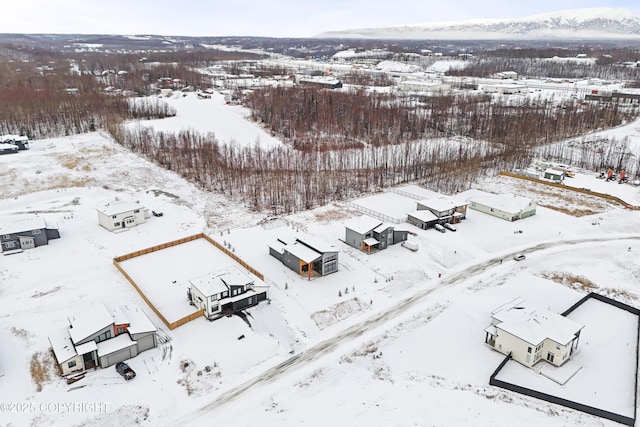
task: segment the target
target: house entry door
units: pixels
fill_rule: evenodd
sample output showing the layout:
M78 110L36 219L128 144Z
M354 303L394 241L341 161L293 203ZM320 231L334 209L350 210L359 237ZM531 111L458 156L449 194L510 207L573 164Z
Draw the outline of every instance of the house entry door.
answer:
M552 363L553 363L554 359L554 354L550 352L548 352L547 356L547 360Z
M19 236L20 246L23 249L30 249L35 247L35 239L32 237L25 237Z

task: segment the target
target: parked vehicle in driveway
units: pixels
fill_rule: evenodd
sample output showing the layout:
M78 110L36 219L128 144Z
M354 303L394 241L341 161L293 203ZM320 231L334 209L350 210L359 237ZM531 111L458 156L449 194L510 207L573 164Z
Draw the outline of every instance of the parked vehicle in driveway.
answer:
M133 379L136 375L135 371L134 371L124 362L120 362L115 365L116 371L128 381L129 380Z
M527 258L526 257L524 254L520 253L521 254L517 254L512 258L517 261L521 261Z
M447 230L455 232L457 230L455 226L449 223L444 223L443 225Z
M445 233L446 231L445 227L443 225L439 224L435 224L434 228L438 231L442 233Z
M412 251L418 251L419 247L418 244L411 242L407 241L403 241L401 245L406 248Z

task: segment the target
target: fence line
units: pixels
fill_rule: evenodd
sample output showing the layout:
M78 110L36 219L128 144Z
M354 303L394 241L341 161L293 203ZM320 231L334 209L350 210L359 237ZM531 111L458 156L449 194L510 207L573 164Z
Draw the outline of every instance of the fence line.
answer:
M640 210L640 206L630 204L619 198L608 194L591 191L590 189L573 187L561 184L527 176L504 171L500 171L500 175L525 180L550 186L563 189L590 195L606 199L613 202L620 204L626 208L634 210Z
M344 203L348 206L368 215L387 222L395 224L405 223L406 219L400 219L394 218L376 211L357 204L350 201L346 201L342 203Z
M125 270L121 267L120 262L171 247L199 239L204 239L210 243L237 262L260 279L264 281L264 276L259 272L253 268L236 255L220 244L203 233L199 233L191 236L157 245L113 258L113 264L127 280L152 310L169 329L172 330L180 326L204 315L204 311L200 309L188 315L173 322L169 322L155 306L141 289Z
M386 190L389 192L401 195L405 197L413 199L419 201L424 199L424 197L419 196L415 194L394 188L390 188Z

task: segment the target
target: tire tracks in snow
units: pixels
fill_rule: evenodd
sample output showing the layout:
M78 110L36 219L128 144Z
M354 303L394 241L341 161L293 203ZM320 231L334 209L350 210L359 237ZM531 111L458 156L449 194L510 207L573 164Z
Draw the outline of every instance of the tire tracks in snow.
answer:
M411 307L423 301L434 291L455 285L475 276L502 265L501 260L508 260L518 253L529 254L550 249L588 243L604 243L628 240L640 240L640 235L612 237L607 236L577 239L568 239L539 243L526 248L484 261L480 263L468 266L439 280L435 286L417 291L413 294L400 300L392 307L380 312L375 313L362 321L338 332L334 336L311 347L266 370L252 379L248 380L217 396L211 401L200 408L173 421L172 425L183 426L198 422L200 418L258 385L273 383L283 376L307 364L333 352L338 346L349 342L363 334L388 325L394 319Z

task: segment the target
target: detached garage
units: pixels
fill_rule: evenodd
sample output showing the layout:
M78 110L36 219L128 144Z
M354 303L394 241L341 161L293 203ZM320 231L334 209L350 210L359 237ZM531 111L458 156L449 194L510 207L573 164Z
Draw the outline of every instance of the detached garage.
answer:
M99 363L100 367L105 368L114 365L119 362L127 360L137 356L138 353L137 342L132 340L131 339L128 334L123 334L116 337L97 344L97 348Z

